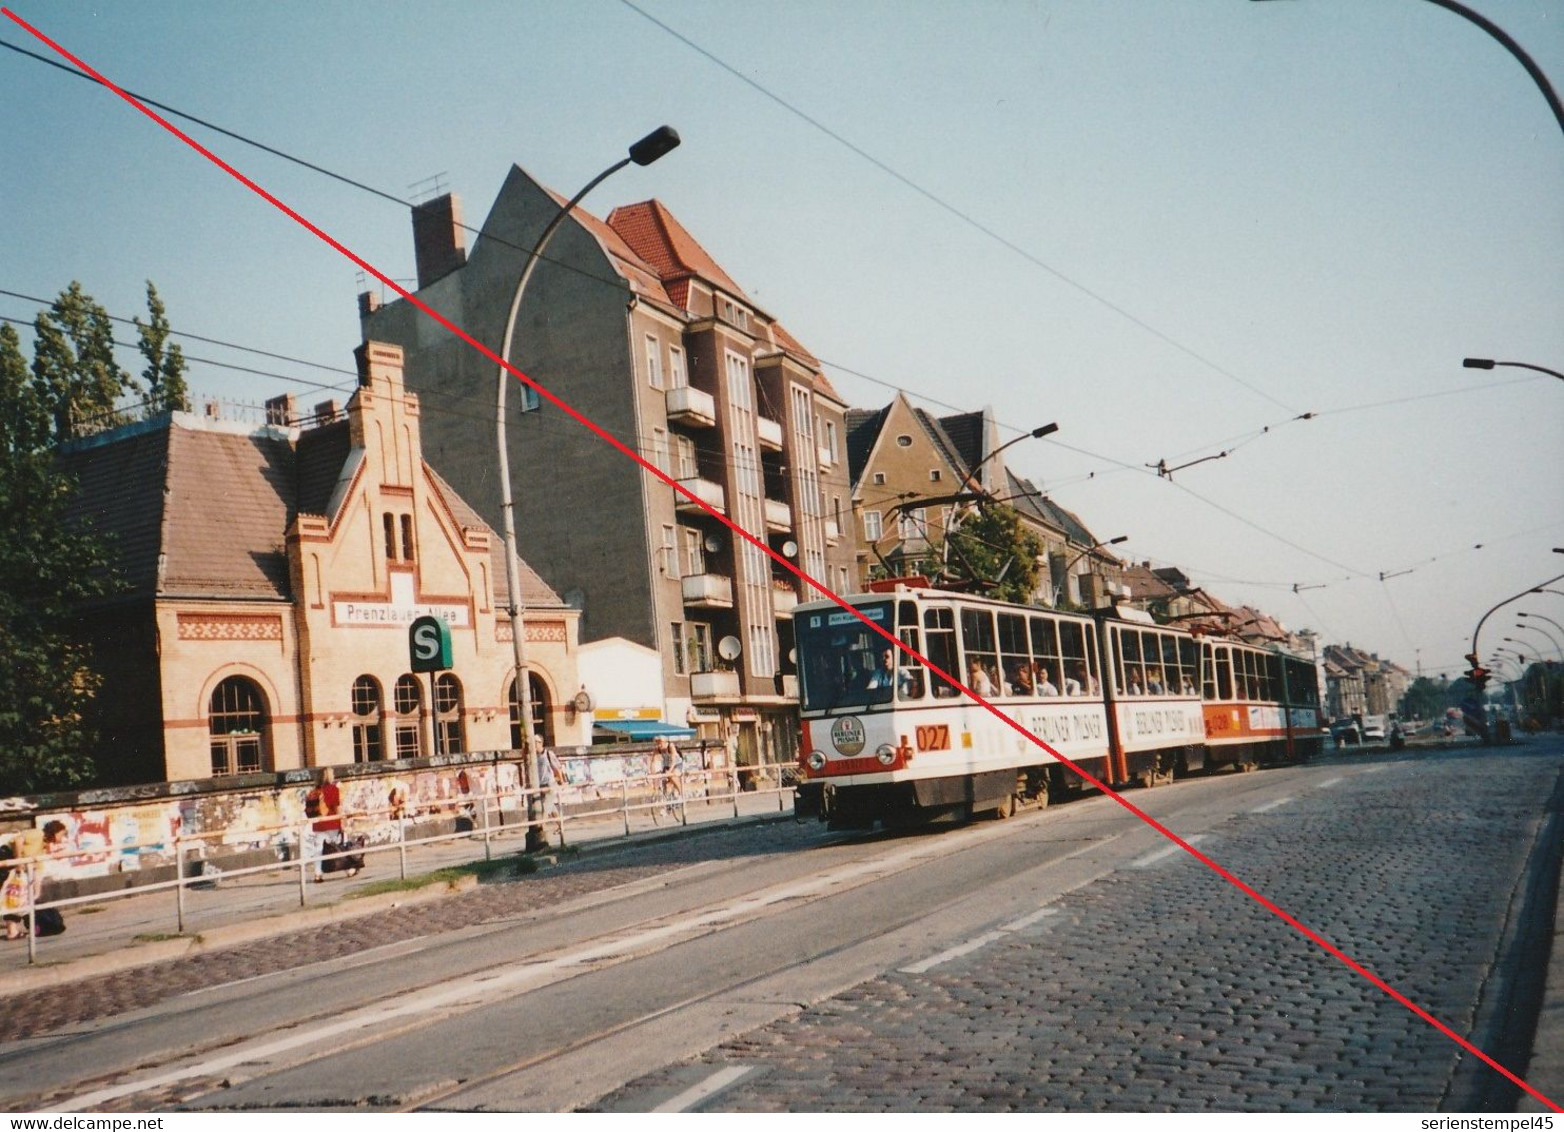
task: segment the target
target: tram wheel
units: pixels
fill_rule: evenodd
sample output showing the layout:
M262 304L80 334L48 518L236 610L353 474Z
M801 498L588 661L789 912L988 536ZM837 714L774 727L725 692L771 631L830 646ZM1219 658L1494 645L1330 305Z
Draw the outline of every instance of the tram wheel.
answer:
M1015 811L1015 796L1011 794L1005 796L993 811L994 820L1004 821L1011 817Z

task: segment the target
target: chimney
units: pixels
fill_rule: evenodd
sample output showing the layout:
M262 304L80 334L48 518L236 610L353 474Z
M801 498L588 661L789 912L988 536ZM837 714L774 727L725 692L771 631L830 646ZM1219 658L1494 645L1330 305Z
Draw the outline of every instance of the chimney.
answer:
M327 423L335 419L338 414L338 404L333 398L316 404L314 411L315 418L317 423Z
M423 288L464 265L466 261L465 234L461 226L462 214L459 197L454 194L447 194L412 207L412 215L418 288Z
M284 394L268 399L265 404L266 421L268 425L287 427L293 424L295 420L295 400L293 394Z
M361 319L365 318L377 311L382 305L381 298L377 292L367 290L358 293L358 303L359 315Z

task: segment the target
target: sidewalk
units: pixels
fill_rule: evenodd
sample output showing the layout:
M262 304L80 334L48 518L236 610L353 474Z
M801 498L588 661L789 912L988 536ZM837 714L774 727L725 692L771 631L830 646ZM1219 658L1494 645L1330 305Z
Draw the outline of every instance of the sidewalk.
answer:
M62 907L68 927L64 935L36 940L36 963L28 964L26 940L0 944L0 998L112 972L157 963L387 910L437 900L478 885L476 876L389 891L375 891L400 878L399 851L393 846L368 855L365 869L353 879L329 875L323 884L304 883L302 907L298 864L256 875L219 878L213 887L186 886L184 931L179 934L177 897L174 889L109 894ZM552 848L534 856L542 864L554 861L770 820L792 820L791 807L779 811L776 795L741 795L737 818L730 802L689 807L689 825L656 824L645 814L637 815L627 838L620 816L565 823L566 845L559 848L557 829L548 828ZM409 879L486 859L482 833L405 849ZM488 848L494 860L523 855L523 838L518 830L494 836Z

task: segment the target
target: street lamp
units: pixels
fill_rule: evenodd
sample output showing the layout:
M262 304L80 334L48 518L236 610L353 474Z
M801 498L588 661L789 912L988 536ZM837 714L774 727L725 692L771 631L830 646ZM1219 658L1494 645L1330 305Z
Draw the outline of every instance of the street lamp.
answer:
M527 669L524 616L520 592L519 563L515 531L514 508L508 453L506 404L508 387L513 379L508 367L517 318L526 286L546 246L564 219L594 187L631 163L648 166L678 146L681 138L672 127L664 125L631 145L626 156L597 175L554 214L529 253L511 301L500 351L496 406L496 436L500 477L502 522L505 547L509 614L512 632L513 678L522 735L522 778L527 797L528 824L527 846L530 850L547 845L543 830L535 821L537 815L536 776L530 683Z
M1544 367L1528 363L1509 361L1497 361L1490 359L1470 357L1463 359L1463 368L1491 370L1497 367L1504 367L1523 368L1550 375L1560 379L1564 381L1564 373Z
M1515 40L1494 23L1456 0L1429 0L1427 1L1463 17L1483 30L1508 50L1527 72L1541 91L1562 131L1564 129L1564 106L1550 84L1545 74Z
M1039 439L1058 431L1057 421L1033 429L1002 444L982 458L968 471L962 482L963 487L969 486L983 465L993 460L1010 447L1027 439Z
M1564 648L1561 648L1559 642L1553 638L1551 634L1537 626L1528 623L1518 622L1515 627L1517 631L1530 631L1535 632L1544 637L1560 654L1560 660L1564 662ZM1543 659L1539 653L1539 662Z
M1521 618L1530 618L1545 622L1564 634L1564 626L1550 618L1533 613L1523 612L1518 612L1517 616ZM1546 634L1552 640L1551 634ZM1561 653L1561 657L1564 657L1564 653ZM1557 591L1545 591L1548 592L1559 592Z
M1110 539L1096 542L1091 546L1080 552L1067 563L1062 573L1064 591L1068 593L1068 583L1071 569L1084 557L1105 546L1122 544L1127 541L1129 536L1117 536ZM1057 605L1061 593L1056 590L1053 602Z

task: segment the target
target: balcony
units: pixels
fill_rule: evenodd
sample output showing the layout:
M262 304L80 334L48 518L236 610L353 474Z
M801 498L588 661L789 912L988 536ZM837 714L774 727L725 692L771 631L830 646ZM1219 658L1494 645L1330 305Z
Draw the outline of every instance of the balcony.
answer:
M730 672L705 672L692 674L690 678L692 700L738 699L740 694L739 673Z
M687 606L701 608L728 609L733 607L732 581L727 576L704 573L682 577L681 582L683 603Z
M831 449L823 445L818 447L817 454L819 463L822 468L831 468L835 462L835 458Z
M788 615L798 605L798 598L796 593L790 586L782 585L773 585L772 598L774 614L779 617Z
M764 502L764 514L766 527L769 531L780 532L789 531L792 527L792 515L791 508L785 503L767 498Z
M687 489L705 504L719 512L725 513L725 493L722 486L714 482L698 477L678 480L681 486ZM677 493L675 499L677 511L687 513L702 513L702 508L681 493Z
M823 522L826 540L833 543L839 540L841 536L840 526L835 518L826 518Z
M710 428L715 426L717 420L714 400L711 395L689 386L670 388L666 394L666 409L668 420L687 426Z
M797 675L784 674L782 677L782 693L783 697L790 700L797 701L798 697L798 679Z
M780 423L765 417L757 417L756 424L758 440L761 448L779 451L783 448L783 431Z

